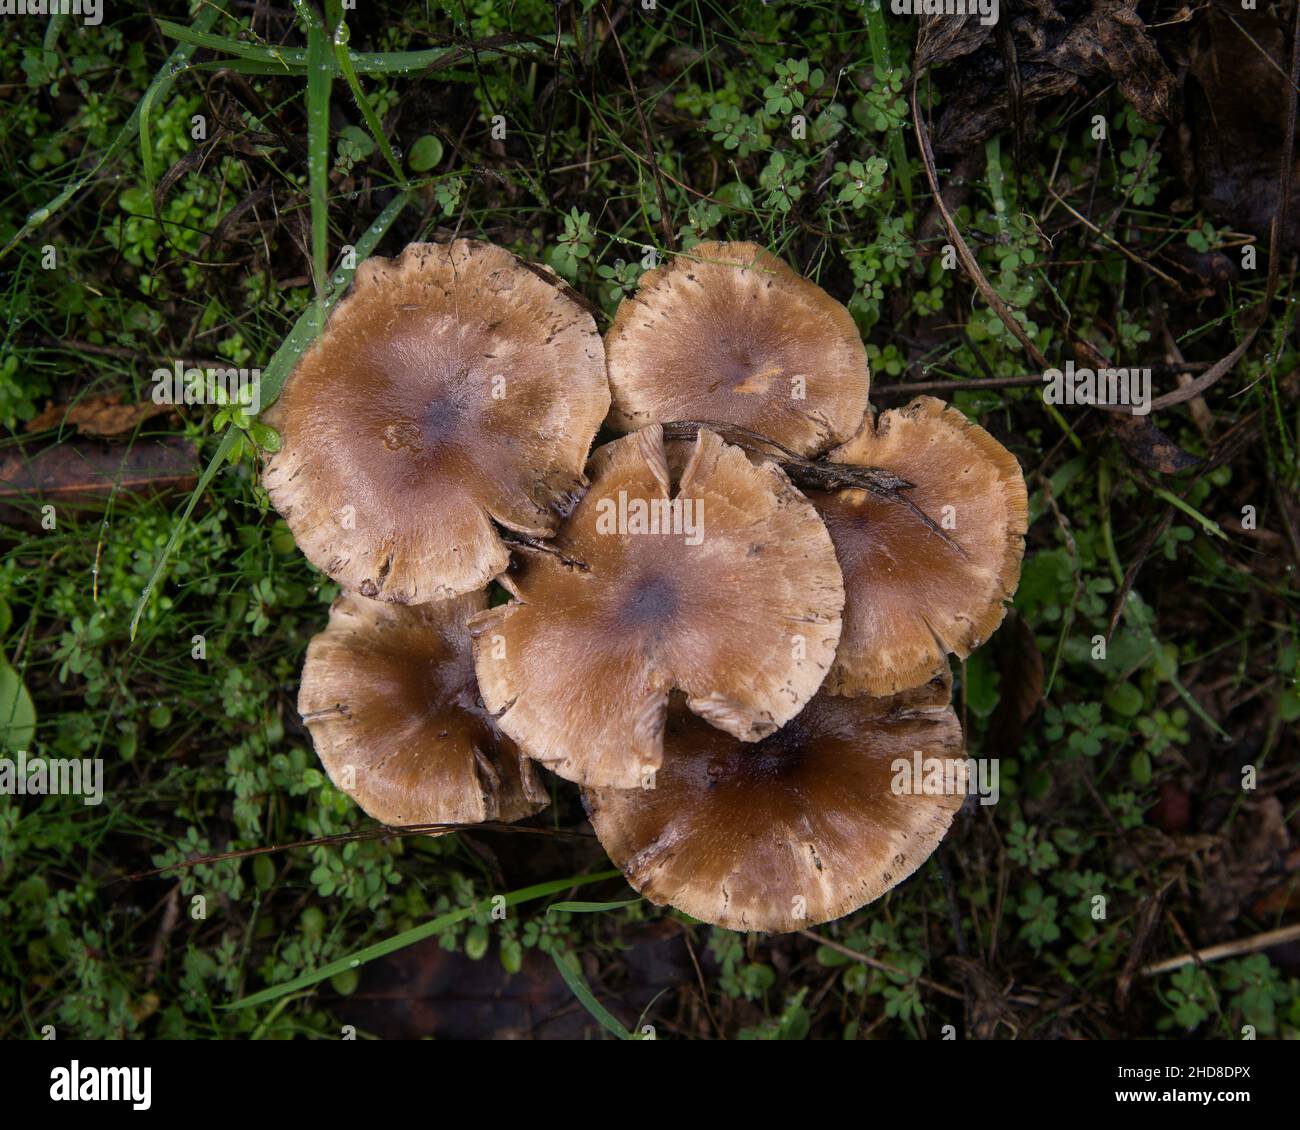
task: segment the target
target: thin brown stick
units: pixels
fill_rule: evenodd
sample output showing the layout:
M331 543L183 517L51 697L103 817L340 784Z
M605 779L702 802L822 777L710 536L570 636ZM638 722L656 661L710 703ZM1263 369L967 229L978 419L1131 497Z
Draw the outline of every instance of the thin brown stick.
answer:
M1193 950L1178 956L1145 966L1141 971L1143 976L1154 976L1181 968L1189 964L1209 962L1266 949L1300 940L1300 923L1289 926L1212 946L1198 951Z
M564 565L582 572L590 572L589 565L560 551L550 542L498 526L498 533L504 542L540 553L544 553L555 557Z
M968 556L963 548L901 492L914 488L914 484L885 469L807 459L769 438L742 426L721 421L689 420L662 424L664 440L686 440L694 438L701 429L711 430L746 450L771 458L773 450L780 454L775 458L792 480L802 487L830 492L851 489L864 490L907 508L918 521L963 557Z
M1044 383L1044 373L1021 376L939 380L908 382L883 385L872 385L871 392L873 396L904 395L911 393L966 391L1034 386ZM1180 364L1156 363L1146 366L1155 371L1181 374L1203 371L1211 367L1209 362L1188 362Z
M920 74L911 89L912 116L926 175L938 210L950 240L968 276L989 305L1021 344L1035 364L1044 369L1052 367L988 281L963 237L943 198L939 184L935 160L928 132L920 111L919 98Z
M679 921L682 937L695 972L699 986L700 996L706 1015L715 1032L719 1039L725 1038L723 1032L711 1007L708 997L707 985L698 959L690 938L690 931L686 924Z
M817 934L810 929L799 930L800 935L832 950L846 957L880 971L910 979L914 979L908 972L897 967L870 957L830 939ZM966 996L961 992L922 976L915 976L916 982L951 998L964 1001Z
M1047 190L1066 210L1095 235L1108 245L1119 251L1137 265L1151 272L1181 292L1182 288L1174 278L1139 256L1079 212L1049 186Z
M946 392L964 390L984 390L1033 386L1043 384L1042 374L1027 376L962 379L949 379L900 383L887 385L872 385L871 396L904 395L915 393Z
M653 172L660 215L660 221L667 249L674 252L677 248L677 239L671 223L662 176L656 159L648 125L640 102L639 93L632 76L616 30L607 7L602 4L602 10L625 74L640 127L649 163Z

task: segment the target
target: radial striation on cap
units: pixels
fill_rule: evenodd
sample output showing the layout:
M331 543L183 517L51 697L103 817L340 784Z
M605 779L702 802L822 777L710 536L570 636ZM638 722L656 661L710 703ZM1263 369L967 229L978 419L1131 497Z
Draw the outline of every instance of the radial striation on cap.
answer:
M967 782L960 729L942 676L934 686L891 698L848 698L819 693L795 719L757 745L745 745L678 708L670 710L662 764L647 788L584 790L584 801L601 844L635 889L656 904L668 904L701 921L740 931L790 932L836 919L877 898L913 873L938 846L964 799Z
M588 466L592 486L556 536L553 553L529 552L520 571L503 579L517 599L474 618L476 670L486 705L526 752L563 777L590 785L633 786L660 763L669 691L684 691L691 711L745 742L758 740L797 714L822 683L838 642L843 591L831 541L815 511L774 463L752 463L741 450L703 429L682 458L668 459L658 425L601 447Z
M501 731L480 703L466 621L487 606L481 592L415 606L395 605L344 593L332 605L328 627L309 644L298 703L319 757L331 780L374 818L393 826L518 820L540 811L550 801L533 765Z
M831 693L885 695L920 685L953 653L962 659L988 639L1001 622L1018 583L1027 525L1027 496L1023 474L1014 456L959 411L932 397L920 397L900 409L883 412L874 427L869 418L852 441L831 452L828 460L889 470L914 486L901 492L906 503L858 489L806 493L826 522L843 571L846 594L843 634L826 686Z
M263 483L306 556L333 579L366 597L415 604L479 589L506 568L509 556L494 524L531 536L549 536L585 484L581 468L610 402L601 342L592 317L561 290L501 247L460 239L450 244L411 244L396 261L373 257L360 265L351 294L334 310L320 339L300 359L266 418L281 432L281 449L268 461Z
M753 243L702 243L642 277L636 294L622 301L605 341L613 403L610 424L623 430L672 421L717 421L748 428L802 455L814 455L850 438L858 430L868 403L869 371L864 346L850 313L823 290Z

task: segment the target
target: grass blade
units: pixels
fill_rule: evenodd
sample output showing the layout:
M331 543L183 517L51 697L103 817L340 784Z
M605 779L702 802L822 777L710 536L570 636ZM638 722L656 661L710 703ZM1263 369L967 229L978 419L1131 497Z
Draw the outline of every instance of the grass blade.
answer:
M268 1003L286 995L317 984L333 976L399 950L431 936L481 911L487 912L493 909L492 899L486 899L473 906L459 908L427 922L286 982L251 995L224 1007L233 1011ZM577 886L585 885L620 876L621 870L611 870L555 880L514 891L504 896L506 907L534 900Z
M636 1039L633 1034L596 999L579 969L576 956L571 953L562 954L552 951L552 957L558 970L570 989L595 1020L619 1039L624 1040Z
M141 162L145 181L150 197L154 197L157 184L157 160L152 138L150 117L154 104L166 95L184 67L162 76L149 87L139 103L139 131Z
M597 913L622 909L639 903L643 900L639 897L633 899L608 902L588 902L578 901L554 903L547 908L547 914L556 913Z
M309 66L308 51L301 48L287 48L271 45L263 46L240 41L201 29L176 24L170 21L159 19L157 23L160 31L167 37L194 48L203 48L250 61L275 64L280 74L304 70Z
M401 166L389 142L381 122L363 92L348 50L349 32L345 21L340 15L333 38L335 58L339 69L349 86L354 100L378 146L393 172L398 184L405 188L408 182Z
M302 73L312 65L308 49L251 44L207 32L213 20L209 19L205 27L187 27L163 20L157 22L163 34L186 46L191 54L195 48L206 48L260 67L273 69L256 73ZM422 50L381 53L347 52L348 62L357 74L410 74L428 69L433 69L466 59L471 55L466 49L458 47L439 47ZM481 64L509 56L531 58L542 57L548 48L536 42L511 43L509 52L488 47L481 48L475 54ZM566 34L558 38L561 46L572 46L574 36ZM337 70L337 63L332 60L326 63L329 70Z
M874 68L883 76L892 69L889 51L888 36L883 13L883 0L866 0L864 11ZM903 192L905 202L908 209L912 208L912 192L911 171L901 131L893 130L887 141L891 167Z
M308 67L307 76L308 164L312 238L312 270L319 312L323 324L325 290L328 252L329 122L329 103L333 76L329 41L323 22L306 0L293 0L295 9L306 26Z

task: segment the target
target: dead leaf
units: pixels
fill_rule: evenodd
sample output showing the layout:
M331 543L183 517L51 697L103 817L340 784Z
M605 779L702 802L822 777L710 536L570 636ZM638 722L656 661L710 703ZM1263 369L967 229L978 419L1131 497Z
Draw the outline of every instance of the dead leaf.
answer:
M113 439L129 435L142 423L152 418L170 413L174 408L168 404L156 404L150 401L138 403L122 403L123 394L119 392L84 397L69 405L51 405L26 425L25 430L30 434L54 428L72 428L82 435L95 438Z
M369 964L355 993L330 1002L344 1021L386 1039L600 1039L600 1027L571 992L548 955L532 948L523 952L521 970L512 976L503 969L495 944L480 961L442 949L436 939L428 939ZM662 991L679 985L690 973L679 930L668 921L631 927L624 935L625 948L620 953L620 988L616 992L602 982L594 968L584 970L599 1000L626 1024L632 1024Z
M1181 128L1170 133L1177 165L1194 198L1216 222L1265 239L1279 203L1279 160L1285 138L1291 16L1264 9L1246 14L1235 5L1227 11L1211 5L1199 10L1193 23L1169 40L1186 64ZM1283 249L1300 247L1300 208L1293 194L1287 229L1281 235ZM1240 250L1230 252L1239 263Z
M1278 797L1270 795L1246 802L1231 826L1228 838L1222 849L1207 860L1200 891L1202 937L1215 938L1227 935L1244 907L1255 901L1265 876L1278 873L1284 868L1291 845L1285 810Z
M1112 413L1109 418L1110 425L1129 458L1142 467L1164 474L1174 474L1197 464L1199 460L1183 450L1154 424L1149 417L1132 416L1126 413Z
M1168 120L1175 81L1136 10L1137 0L1096 0L1084 14L1068 0L1031 0L1010 13L1003 9L1001 20L1008 20L1020 80L1017 100L1023 112L1048 99L1068 95L1086 96L1112 80L1141 116L1152 121ZM938 13L924 19L918 38L915 69L943 66L936 79L942 100L932 139L937 152L955 155L1014 125L1012 84L1008 82L1004 55L991 26L980 25L978 14L961 21Z

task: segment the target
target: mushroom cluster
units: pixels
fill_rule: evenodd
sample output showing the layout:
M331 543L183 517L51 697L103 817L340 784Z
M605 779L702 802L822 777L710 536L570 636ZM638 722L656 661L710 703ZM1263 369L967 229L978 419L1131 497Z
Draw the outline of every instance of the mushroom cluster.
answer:
M298 705L326 771L372 817L398 827L524 819L549 802L538 766L578 784L597 838L639 893L706 922L749 932L796 930L848 914L908 877L939 844L965 798L961 789L899 787L899 763L938 766L941 782L966 781L962 735L951 704L950 654L963 659L997 628L1018 582L1027 517L1025 484L1015 457L958 411L928 396L874 416L865 349L848 310L776 257L750 243L704 243L643 276L602 341L593 318L556 275L485 242L409 245L397 260L369 259L267 414L282 436L263 483L306 556L344 589L308 651ZM590 451L603 425L615 437Z

